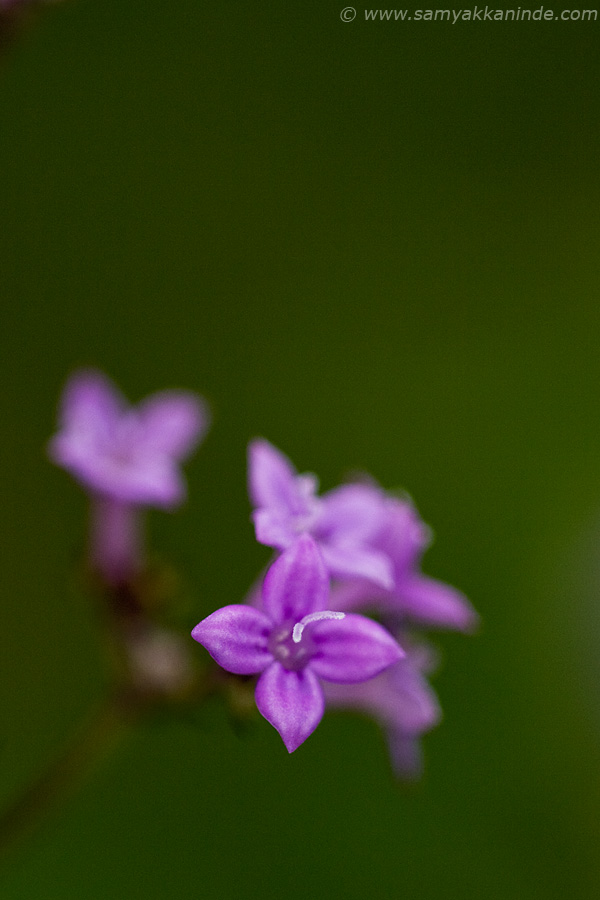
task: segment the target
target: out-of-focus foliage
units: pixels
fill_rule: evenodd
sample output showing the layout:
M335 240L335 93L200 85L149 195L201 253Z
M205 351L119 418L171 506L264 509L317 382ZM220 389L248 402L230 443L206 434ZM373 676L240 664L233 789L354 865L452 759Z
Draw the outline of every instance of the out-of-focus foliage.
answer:
M329 716L306 744L290 757L275 732L257 717L234 729L218 702L179 722L149 725L131 737L0 875L5 900L113 898L392 897L546 900L595 897L599 875L600 744L597 629L600 484L599 58L595 23L401 23L340 20L341 6L312 0L294 8L278 4L75 0L41 10L3 59L0 74L0 139L2 240L0 505L3 557L0 614L0 790L6 802L57 749L102 690L102 669L93 616L75 576L86 528L84 495L43 455L63 379L77 366L95 365L111 373L132 400L168 386L206 394L215 416L211 433L188 467L190 500L180 512L150 516L154 550L180 573L178 617L192 626L218 606L240 602L269 553L254 541L246 492L245 452L248 439L261 434L285 449L301 471L318 471L326 491L352 470L369 470L385 488L407 488L438 537L426 558L428 574L462 588L483 618L479 637L436 637L443 661L435 681L446 719L425 741L426 775L420 786L400 790L390 777L385 746L373 723L345 714Z

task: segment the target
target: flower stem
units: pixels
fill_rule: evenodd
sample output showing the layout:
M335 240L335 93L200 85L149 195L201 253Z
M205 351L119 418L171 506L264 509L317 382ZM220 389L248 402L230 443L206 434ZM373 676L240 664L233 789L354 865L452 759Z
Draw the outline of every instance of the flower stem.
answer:
M123 699L115 694L108 697L98 705L72 736L58 756L34 779L24 789L0 815L0 860L6 857L19 846L21 842L36 830L58 799L62 800L72 793L92 770L114 747L124 735L135 718L134 711Z
M139 574L143 564L142 511L134 505L115 500L109 497L99 497L92 498L90 544L89 553L92 570L96 571L108 585L112 586L129 581Z

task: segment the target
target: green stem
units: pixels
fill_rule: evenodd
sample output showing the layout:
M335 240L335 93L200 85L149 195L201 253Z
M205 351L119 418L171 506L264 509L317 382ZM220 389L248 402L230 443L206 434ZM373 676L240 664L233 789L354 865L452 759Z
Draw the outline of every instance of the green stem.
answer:
M120 696L111 695L94 710L66 744L61 753L37 778L33 779L0 816L0 859L4 858L38 827L57 799L62 799L73 791L93 769L115 746L135 717L133 710Z

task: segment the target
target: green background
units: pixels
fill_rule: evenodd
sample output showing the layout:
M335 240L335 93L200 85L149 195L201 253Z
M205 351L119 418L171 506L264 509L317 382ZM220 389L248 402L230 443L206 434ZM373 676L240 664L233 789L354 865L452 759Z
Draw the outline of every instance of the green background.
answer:
M73 588L72 567L84 540L84 493L44 457L61 386L75 366L96 364L110 374L133 401L161 387L184 386L207 395L215 418L207 441L187 467L191 501L176 514L151 514L152 544L186 573L190 628L217 606L239 602L269 554L254 541L246 493L245 450L248 438L263 434L330 489L354 468L368 469L385 487L406 487L437 534L424 569L466 591L484 620L478 637L436 636L444 661L435 682L446 718L425 740L426 774L418 786L399 787L390 775L385 748L374 723L348 715L329 716L297 753L288 756L276 732L261 720L239 735L216 703L196 722L160 720L133 734L0 873L2 900L121 900L125 898L486 898L596 898L600 889L600 254L600 123L598 23L394 23L339 20L343 3L304 0L303 4L137 0L77 0L44 10L3 59L0 71L1 515L0 796L6 803L56 751L102 690L102 665L92 612Z

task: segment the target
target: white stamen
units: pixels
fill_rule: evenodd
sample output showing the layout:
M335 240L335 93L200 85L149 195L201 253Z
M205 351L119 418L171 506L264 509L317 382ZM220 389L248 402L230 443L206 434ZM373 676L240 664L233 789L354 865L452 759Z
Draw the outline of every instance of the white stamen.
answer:
M299 622L294 625L292 633L292 639L294 643L299 643L301 639L303 631L306 625L312 622L330 619L345 619L345 613L341 612L324 610L324 611L315 612L307 615Z

